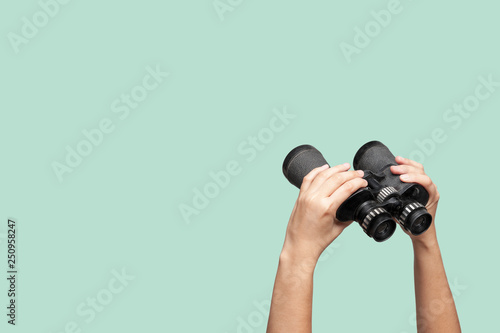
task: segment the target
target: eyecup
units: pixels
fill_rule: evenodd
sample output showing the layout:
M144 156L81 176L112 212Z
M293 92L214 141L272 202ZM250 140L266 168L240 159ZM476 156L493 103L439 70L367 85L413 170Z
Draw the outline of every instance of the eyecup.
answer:
M382 142L375 140L374 140L364 144L364 145L360 147L354 157L353 161L353 165L354 169L361 169L363 168L359 168L359 164L362 157L368 150L376 146L387 148Z
M367 235L375 240L375 241L380 242L384 241L391 237L395 231L396 227L396 224L389 212L388 212L383 208L375 206L365 213L366 214L363 220L360 224L363 229ZM386 228L381 231L378 230L378 228L386 223Z
M432 217L424 207L415 211L409 215L407 219L409 227L411 234L417 236L423 234L431 226L432 222ZM422 221L418 223L419 219L422 219Z
M321 152L311 145L301 145L291 150L289 154L285 158L282 168L283 173L289 182L298 188L302 186L303 179L307 174L315 168L328 164Z
M313 146L308 144L304 144L296 147L289 152L285 158L282 167L283 174L284 174L287 179L288 177L288 169L289 165L293 158L297 157L296 156L304 151L311 149L317 149Z
M388 216L384 215L379 216L372 222L373 226L369 230L369 236L373 238L377 242L383 242L390 238L394 233L396 229L396 224L390 215ZM387 223L387 228L383 233L378 233L377 230L382 224Z

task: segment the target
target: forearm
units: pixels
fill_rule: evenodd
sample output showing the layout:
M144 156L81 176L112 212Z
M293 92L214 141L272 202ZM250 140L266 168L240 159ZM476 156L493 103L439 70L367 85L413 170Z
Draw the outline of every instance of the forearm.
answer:
M459 321L451 291L447 279L441 255L434 228L429 230L427 235L422 235L422 237L427 237L425 241L413 241L414 255L414 270L417 319L417 327L419 333L430 333L439 332L456 333L461 332Z
M313 279L315 259L309 259L299 258L284 252L282 252L280 259L272 297L267 333L310 333L312 329L312 307L313 285Z

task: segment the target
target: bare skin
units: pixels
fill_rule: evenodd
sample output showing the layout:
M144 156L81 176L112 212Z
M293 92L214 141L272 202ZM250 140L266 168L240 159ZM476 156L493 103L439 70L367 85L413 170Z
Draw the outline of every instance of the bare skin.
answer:
M395 174L399 174L402 181L417 183L425 187L430 196L426 208L433 218L433 222L430 228L424 233L418 236L409 235L413 243L414 255L414 268L415 294L417 314L417 328L419 333L432 333L436 332L459 333L461 329L455 305L445 272L436 233L435 219L437 207L440 196L436 186L425 173L422 164L398 156L395 161L400 165L391 167L391 171Z
M320 255L352 222L340 222L335 218L337 209L349 196L359 189L367 186L366 180L362 179L363 171L347 171L351 166L347 163L329 168L328 165L312 170L304 179L287 227L285 240L280 257L272 298L267 333L310 333L312 329L312 303L314 270ZM417 324L419 333L429 333L438 332L457 333L461 331L451 292L445 274L437 241L434 222L430 229L422 235L417 237L410 235L413 243L415 258L415 286L417 309ZM401 175L402 181L419 183L429 191L430 199L427 208L434 220L439 195L435 186L424 172L423 167L416 162L398 157L396 160L399 166L391 168L392 173Z

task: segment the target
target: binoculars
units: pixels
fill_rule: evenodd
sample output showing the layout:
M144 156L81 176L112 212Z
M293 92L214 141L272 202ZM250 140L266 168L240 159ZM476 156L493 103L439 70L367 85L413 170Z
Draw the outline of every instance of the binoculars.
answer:
M364 171L364 179L368 181L368 186L357 191L341 204L336 213L336 217L340 222L354 221L358 222L367 235L378 242L384 241L392 236L396 228L396 221L406 230L415 235L420 235L428 229L432 222L432 217L425 208L429 198L429 194L421 184L402 182L399 177L391 172L390 166L397 165L395 157L385 145L378 141L371 141L362 146L355 155L353 164L354 169ZM304 177L313 169L328 164L322 154L314 147L310 145L302 145L293 149L286 157L283 164L283 174L295 187L300 188Z

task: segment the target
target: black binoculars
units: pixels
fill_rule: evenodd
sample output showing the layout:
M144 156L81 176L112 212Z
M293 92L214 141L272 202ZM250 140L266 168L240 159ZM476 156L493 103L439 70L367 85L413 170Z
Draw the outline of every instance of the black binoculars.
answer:
M421 184L402 182L399 177L391 172L390 166L397 165L395 157L385 145L378 141L371 141L362 146L355 155L353 163L354 169L364 171L364 179L368 181L368 186L357 191L344 201L337 211L336 217L340 222L354 221L358 222L367 235L378 242L384 241L393 235L396 228L396 221L406 230L415 235L420 235L428 229L432 222L432 217L425 208L429 198L429 194ZM304 177L313 169L328 164L323 156L317 149L310 145L302 145L293 149L286 157L283 164L283 174L295 187L300 188Z

